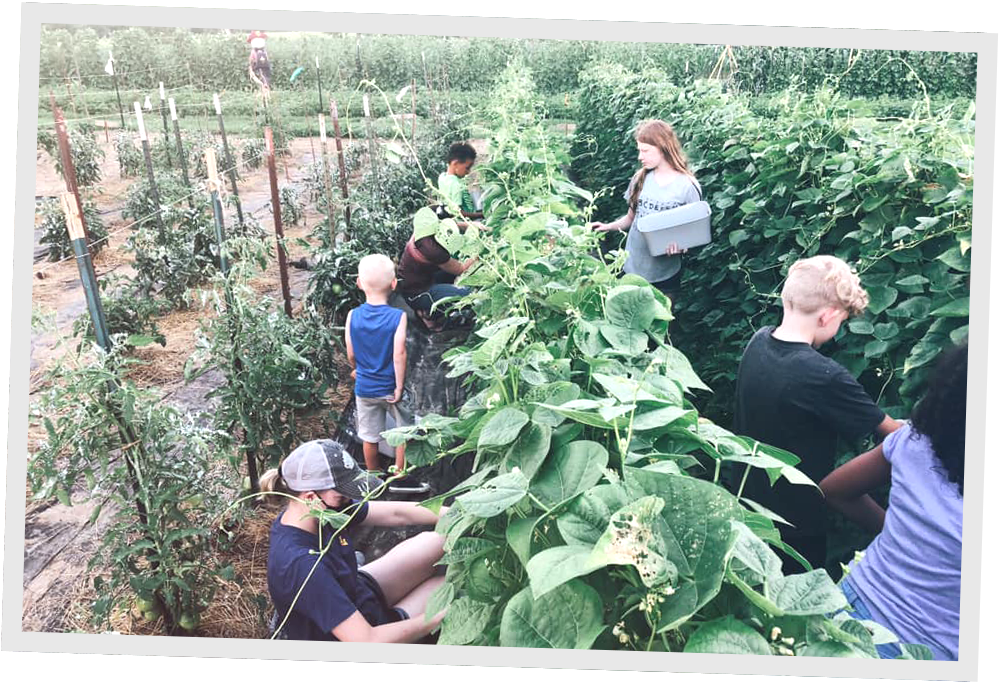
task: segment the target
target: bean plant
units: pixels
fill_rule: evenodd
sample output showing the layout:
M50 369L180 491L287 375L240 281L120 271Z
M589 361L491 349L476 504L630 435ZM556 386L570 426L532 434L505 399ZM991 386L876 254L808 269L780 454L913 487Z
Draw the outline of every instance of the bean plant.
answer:
M487 230L459 232L423 212L415 220L464 256L479 256L479 266L459 282L475 289L465 300L476 311L478 326L467 343L447 353L449 376L466 378L472 395L453 415L426 415L416 425L386 432L389 444L407 444L407 460L416 467L452 457L473 459L473 475L458 487L424 504L432 508L456 497L436 528L445 538L446 583L430 598L428 616L447 608L438 643L454 644L876 658L875 645L897 639L875 623L845 616L846 599L824 569L814 569L782 540L777 517L765 508L720 486L719 475L724 462L765 469L771 478L815 487L798 469L795 455L732 433L699 415L691 392L707 389L683 354L666 342L666 331L673 316L669 300L638 276L620 277L623 254L601 255L595 235L580 224L585 212L573 208L580 193L559 189L569 182L558 168L542 169L533 195L515 187L522 199L520 215L487 211ZM774 546L797 558L804 572L785 576ZM559 214L545 210L555 193L571 211ZM903 658L929 658L926 647L907 645ZM531 104L518 92L518 107Z

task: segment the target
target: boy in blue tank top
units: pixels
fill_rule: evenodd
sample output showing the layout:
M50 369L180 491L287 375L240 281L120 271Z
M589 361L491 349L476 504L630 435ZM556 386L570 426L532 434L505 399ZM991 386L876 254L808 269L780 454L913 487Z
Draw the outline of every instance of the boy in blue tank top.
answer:
M381 433L386 429L386 414L391 412L397 426L410 425L410 417L401 402L403 392L407 358L405 348L407 319L403 311L388 305L388 298L396 284L394 263L385 255L375 254L366 256L359 261L358 287L365 292L366 302L348 313L345 327L347 358L354 371L357 412L357 433L363 444L363 451L367 469L374 472L380 471L378 448ZM405 469L405 445L396 448L395 466L398 473ZM405 491L427 491L428 487L422 484L408 483ZM393 491L403 491L397 485Z

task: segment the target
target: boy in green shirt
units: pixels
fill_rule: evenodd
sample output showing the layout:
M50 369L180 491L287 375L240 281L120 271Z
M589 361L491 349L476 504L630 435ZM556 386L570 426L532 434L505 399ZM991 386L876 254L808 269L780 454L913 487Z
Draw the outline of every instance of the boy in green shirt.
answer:
M451 215L456 206L462 214L454 218L483 219L483 213L478 211L466 185L465 179L475 161L477 153L471 145L465 142L456 142L450 146L447 160L448 164L447 170L439 175L438 182L438 188L447 200L447 207L443 208Z

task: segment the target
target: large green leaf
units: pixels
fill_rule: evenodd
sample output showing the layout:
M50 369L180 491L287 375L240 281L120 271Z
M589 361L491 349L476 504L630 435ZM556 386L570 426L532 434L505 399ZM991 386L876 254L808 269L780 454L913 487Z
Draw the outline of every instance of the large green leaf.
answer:
M699 389L707 391L711 391L709 387L705 385L695 372L686 356L674 347L668 345L659 348L655 355L659 358L663 358L667 376L680 382L686 390Z
M594 486L601 478L608 463L608 453L603 446L595 442L579 440L562 447L548 458L531 483L531 491L540 501L551 507L559 504Z
M525 518L518 518L511 521L506 528L505 535L508 544L520 561L522 565L526 566L531 556L532 541L535 529L542 515Z
M580 395L580 386L567 381L557 381L543 387L533 389L526 397L527 401L553 405L558 405L578 399ZM559 426L566 417L536 404L532 410L531 416L534 422L547 425L554 428Z
M605 315L608 320L615 325L635 331L645 331L654 320L655 312L654 308L655 298L650 288L630 285L623 285L610 289L605 300Z
M529 480L533 477L545 460L548 454L551 441L552 429L549 425L532 422L521 433L511 446L506 455L504 462L504 469L508 471L518 468Z
M957 317L962 318L969 317L969 297L963 297L950 302L932 311L931 315L939 317Z
M673 629L687 620L698 610L718 594L725 571L725 562L735 537L730 521L742 519L742 509L734 497L718 485L691 477L666 474L628 468L627 475L647 494L661 498L665 503L661 516L665 529L661 530L666 543L667 557L678 569L681 575L676 592L663 605L658 631Z
M470 537L468 538L461 538L457 540L449 551L435 564L438 565L448 565L468 561L481 556L490 554L496 551L499 547L493 542L486 539Z
M642 354L646 349L648 342L648 336L644 333L608 323L599 325L600 333L617 352L628 355L635 355Z
M578 545L551 547L531 557L526 567L533 596L536 600L547 593L573 579L587 574L606 565L601 558L595 555L590 548Z
M579 580L572 580L537 600L533 599L530 587L526 588L514 596L508 603L502 615L500 631L500 645L508 647L560 648L569 649L588 649L605 628L602 618L603 603L599 594L591 587Z
M606 565L631 565L637 569L644 584L652 588L667 583L672 586L677 583L678 571L677 566L666 558L669 552L666 542L662 536L659 515L664 506L664 500L654 496L646 496L630 503L613 514L605 532L596 544L590 557L590 567L602 567Z
M785 615L824 615L847 607L847 602L843 594L830 577L825 570L814 570L810 572L772 579L765 583L765 595L774 602Z
M872 313L876 315L884 311L896 301L899 292L895 288L878 286L880 287L871 287L867 289L869 300L868 310Z
M521 430L530 420L527 414L515 408L505 407L498 412L487 422L479 436L478 443L479 448L488 447L507 446L516 439Z
M613 513L627 504L627 499L624 490L618 484L605 484L590 488L574 500L556 520L560 534L568 544L580 544L589 548L593 547L605 532Z
M782 563L780 559L763 540L751 531L743 522L733 521L732 525L737 535L731 551L731 565L733 572L750 585L759 585L769 580L775 580L782 575L781 569Z
M685 418L690 418L697 414L681 407L671 406L661 408L652 410L636 415L633 421L633 429L638 432L657 430L664 430L673 423Z
M773 655L768 642L757 630L732 616L728 616L710 621L700 626L689 638L684 648L684 652L703 653L765 655Z
M441 631L437 643L444 645L464 645L470 643L480 635L489 623L495 604L474 601L469 597L461 597L452 603L441 624Z
M437 216L430 207L423 207L414 214L413 221L414 232L413 239L418 240L436 233L440 222Z
M519 472L513 472L500 475L486 482L477 489L460 496L456 500L466 512L474 516L482 518L489 518L501 513L517 503L527 494L528 482L524 475Z

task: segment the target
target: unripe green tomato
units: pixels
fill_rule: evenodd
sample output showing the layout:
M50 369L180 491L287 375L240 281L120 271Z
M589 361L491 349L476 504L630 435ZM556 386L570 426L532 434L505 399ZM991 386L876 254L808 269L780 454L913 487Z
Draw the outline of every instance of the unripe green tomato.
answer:
M200 621L199 616L185 613L184 612L178 622L179 626L186 631L194 631L199 625Z

